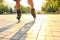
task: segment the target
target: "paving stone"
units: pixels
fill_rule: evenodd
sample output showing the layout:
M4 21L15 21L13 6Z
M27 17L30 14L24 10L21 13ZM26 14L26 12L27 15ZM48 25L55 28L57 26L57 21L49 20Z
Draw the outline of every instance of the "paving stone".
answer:
M22 36L24 37L22 37L18 40L36 40L36 38L28 37L30 38L26 37Z
M6 25L5 27L0 29L0 32L2 32L12 27L18 23L14 23L12 24Z
M46 36L46 40L54 40L54 37L52 36Z
M36 38L37 35L31 34L27 34L27 33L23 35L23 37L34 38Z
M16 34L14 33L15 32L11 33L5 36L4 38L9 39L11 39L12 36Z
M50 36L54 35L51 33L53 32L45 31L46 32L43 31L39 33L41 36L46 36L44 35Z
M0 38L3 38L7 35L2 34L0 34Z
M10 39L12 40L17 40L24 34L17 34Z
M5 30L7 29L5 28L3 29L1 29L0 32L4 31Z
M56 37L60 37L60 32L52 32L55 38Z
M60 37L54 37L55 40L60 40Z
M26 40L26 37L22 37L18 40Z
M0 40L11 40L9 39L1 38Z
M38 36L37 40L46 40L45 37L46 36Z

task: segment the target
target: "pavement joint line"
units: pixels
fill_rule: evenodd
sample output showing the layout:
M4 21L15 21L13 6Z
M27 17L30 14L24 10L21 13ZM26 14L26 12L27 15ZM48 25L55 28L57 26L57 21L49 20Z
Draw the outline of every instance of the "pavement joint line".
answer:
M0 31L1 32L2 32L11 28L12 26L13 28L15 24L16 26L17 22L14 23L10 24L9 24L5 26L3 27L5 28L1 28Z
M37 35L36 40L38 40L38 38L41 28L43 24L43 17L41 21L41 22L39 31Z
M53 37L54 39L55 40L54 36L55 37L52 31L51 30L52 34Z
M30 29L34 23L34 21L31 21L27 23L15 34L11 39L12 40L18 40ZM21 33L22 33L22 34L21 35ZM18 37L18 35L19 35L19 36Z

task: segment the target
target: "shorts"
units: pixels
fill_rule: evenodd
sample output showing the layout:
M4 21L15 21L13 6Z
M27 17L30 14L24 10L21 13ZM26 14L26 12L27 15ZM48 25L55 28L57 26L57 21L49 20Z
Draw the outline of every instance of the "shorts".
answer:
M17 0L13 0L16 1L17 1ZM22 0L19 0L20 1Z

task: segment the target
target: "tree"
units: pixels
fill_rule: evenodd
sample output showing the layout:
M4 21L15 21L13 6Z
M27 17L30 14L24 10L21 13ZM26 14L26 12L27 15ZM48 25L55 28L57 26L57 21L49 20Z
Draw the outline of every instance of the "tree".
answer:
M8 6L6 4L5 7L3 3L5 2L2 0L0 0L0 14L2 14L4 12L8 12L9 10Z
M4 12L3 11L4 6L2 2L4 1L2 0L0 0L0 14Z
M2 5L0 5L0 14L4 12L3 11L4 6Z
M55 11L59 10L60 6L60 0L45 0L47 1L46 4L42 7L42 11L44 8L45 11L50 12L57 12Z
M5 12L9 12L9 9L7 5L5 7L4 5L4 10Z
M3 4L3 0L0 0L0 5Z
M21 5L22 14L23 13L25 13L30 12L30 8L29 7L25 7Z
M8 6L0 5L0 14L2 14L4 12L9 12L9 10Z
M2 0L0 0L0 3L4 1Z
M13 11L11 7L10 9L10 13L13 13Z

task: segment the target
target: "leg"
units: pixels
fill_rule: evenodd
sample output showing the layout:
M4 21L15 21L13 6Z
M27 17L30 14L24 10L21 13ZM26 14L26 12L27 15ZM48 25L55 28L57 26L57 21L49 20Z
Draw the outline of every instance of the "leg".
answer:
M30 5L31 9L31 13L34 19L36 18L35 10L34 7L33 0L28 0L28 4Z
M20 21L21 15L20 4L20 0L16 0L16 4L17 14L18 24Z
M17 10L17 14L18 24L20 22L21 16L21 11L19 10Z

